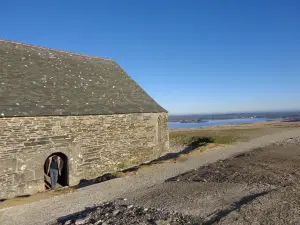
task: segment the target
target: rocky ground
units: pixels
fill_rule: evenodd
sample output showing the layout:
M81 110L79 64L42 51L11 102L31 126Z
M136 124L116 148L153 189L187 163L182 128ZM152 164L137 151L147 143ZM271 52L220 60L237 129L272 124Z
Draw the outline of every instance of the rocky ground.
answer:
M119 199L113 202L105 203L86 211L60 218L55 225L76 224L165 224L247 224L299 224L300 216L300 138L291 138L263 148L257 148L250 152L238 154L233 157L210 164L166 180L163 184L156 185L139 192L127 195L128 199Z
M165 205L169 209L179 208L183 206L180 202L186 199L185 207L187 207L186 213L190 215L198 215L204 220L203 224L291 224L299 224L300 218L300 138L291 138L284 141L275 143L267 147L254 149L253 151L236 155L236 156L207 165L166 180L164 187L156 187L150 191L143 193L142 195L133 197L133 201L137 202L142 205L153 206ZM174 185L173 191L181 186L185 187L188 191L181 191L181 198L162 195L149 201L147 198L148 194L155 193L156 190L164 191L172 189L170 183ZM196 195L191 193L195 192L193 187L198 184ZM194 199L199 198L200 204ZM215 194L214 191L222 195Z
M215 163L206 165L197 169L166 180L168 181L196 182L239 183L245 183L250 185L257 184L273 185L278 187L281 186L285 186L300 183L300 139L296 138L292 138L283 142L279 142L265 148L257 148L250 152L238 154L234 157L219 161Z
M83 225L87 224L96 225L123 224L148 225L159 225L176 224L180 225L189 224L194 225L198 224L202 224L202 220L191 216L159 209L148 208L140 207L129 204L119 204L115 202L107 202L92 208L87 209L83 212L82 212L65 217L59 218L57 222L50 225Z

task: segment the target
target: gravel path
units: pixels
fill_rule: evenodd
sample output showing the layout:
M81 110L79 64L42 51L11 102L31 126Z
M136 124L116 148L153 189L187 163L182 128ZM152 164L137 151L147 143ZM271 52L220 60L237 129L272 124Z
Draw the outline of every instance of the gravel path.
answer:
M0 211L0 225L13 225L18 224L29 225L38 224L40 225L52 222L58 218L70 214L85 210L86 207L91 207L107 201L111 201L117 198L123 197L150 187L162 183L167 179L197 168L206 164L215 162L221 159L224 159L236 154L251 150L251 149L261 147L293 137L300 137L300 129L288 130L287 131L265 136L252 140L247 143L241 143L236 145L218 149L213 151L208 151L198 155L183 162L166 164L162 167L141 173L135 176L120 178L82 188L75 192L60 196L25 205L4 209Z
M171 211L176 211L183 214L197 217L203 220L202 224L222 224L226 225L230 224L299 224L300 218L300 148L300 137L288 139L282 142L278 142L262 148L256 148L249 152L241 153L233 157L197 168L167 180L163 183L155 185L149 188L131 194L127 194L127 203L150 208L162 209L165 208Z

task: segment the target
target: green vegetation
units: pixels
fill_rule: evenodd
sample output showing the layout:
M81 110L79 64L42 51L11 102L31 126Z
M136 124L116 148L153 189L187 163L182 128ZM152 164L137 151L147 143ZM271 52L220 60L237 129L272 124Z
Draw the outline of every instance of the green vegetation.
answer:
M122 163L120 163L116 166L120 169L125 169L126 165L123 161Z
M111 175L117 178L122 176L122 173L118 171L115 171L111 173Z
M255 129L229 129L227 130L194 130L180 131L170 132L170 144L173 145L196 146L196 147L201 146L202 146L209 143L224 144L230 144L235 143L239 141L245 141L249 139L247 135L248 132L252 133Z
M117 163L117 168L120 170L127 169L129 167L135 166L141 163L139 162L142 160L136 159L127 159L129 160L124 160L124 161L119 163L118 165Z

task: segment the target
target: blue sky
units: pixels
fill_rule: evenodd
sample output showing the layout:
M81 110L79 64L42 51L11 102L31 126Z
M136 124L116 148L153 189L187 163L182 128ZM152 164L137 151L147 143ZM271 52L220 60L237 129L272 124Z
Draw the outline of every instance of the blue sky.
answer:
M3 0L0 6L0 38L24 42L49 47L98 56L114 58L128 73L135 80L157 101L171 113L203 113L282 110L300 110L300 0L280 1L254 0L250 1L228 0L113 0L106 1L58 0L45 1Z

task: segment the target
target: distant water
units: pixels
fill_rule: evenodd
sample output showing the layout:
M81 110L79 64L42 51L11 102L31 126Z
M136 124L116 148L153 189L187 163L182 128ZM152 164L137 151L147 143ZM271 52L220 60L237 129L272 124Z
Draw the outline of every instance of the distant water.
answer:
M234 119L216 120L209 120L208 122L198 123L188 123L170 122L168 124L169 128L198 128L212 126L224 125L233 124L253 123L258 122L273 121L277 120L281 120L281 118L272 119L266 118L245 118L241 119Z

